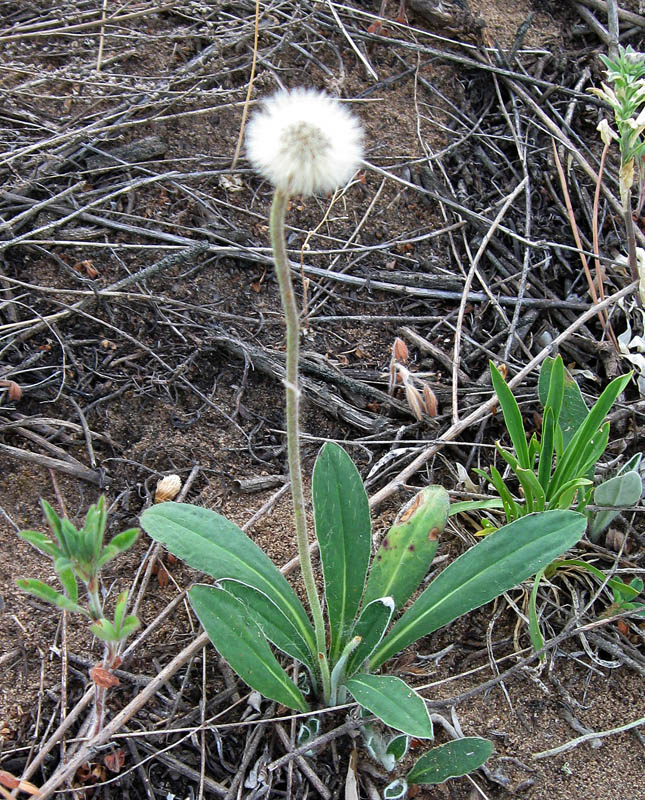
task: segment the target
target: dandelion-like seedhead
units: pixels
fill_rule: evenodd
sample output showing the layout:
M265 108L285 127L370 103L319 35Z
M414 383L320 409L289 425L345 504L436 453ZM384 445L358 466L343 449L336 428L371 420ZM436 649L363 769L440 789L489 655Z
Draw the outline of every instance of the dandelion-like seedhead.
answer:
M248 157L254 168L279 189L288 193L309 196L316 192L327 193L346 183L356 170L362 158L362 130L357 120L335 99L321 92L305 89L295 89L277 93L264 101L263 108L252 117L247 130L246 144Z

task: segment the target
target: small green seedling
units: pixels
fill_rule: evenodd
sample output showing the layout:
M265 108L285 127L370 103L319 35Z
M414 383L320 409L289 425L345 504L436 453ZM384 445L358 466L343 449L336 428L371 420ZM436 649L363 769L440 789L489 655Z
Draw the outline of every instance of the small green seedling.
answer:
M122 592L116 600L113 623L106 618L100 591L100 570L117 555L129 549L135 542L139 532L136 528L127 530L113 537L108 544L103 544L107 519L104 496L88 510L83 528L79 530L66 518L61 518L45 500L41 500L43 511L53 534L53 538L37 531L27 530L20 532L19 536L53 560L55 570L63 587L63 593L37 579L19 579L16 584L22 590L61 609L80 614L89 619L91 632L105 643L104 661L97 672L91 671L97 687L95 699L96 731L100 730L102 724L105 690L117 680L113 676L106 678L104 674L118 666L119 647L140 625L136 616L127 614L127 592ZM79 583L86 588L86 599L79 596Z

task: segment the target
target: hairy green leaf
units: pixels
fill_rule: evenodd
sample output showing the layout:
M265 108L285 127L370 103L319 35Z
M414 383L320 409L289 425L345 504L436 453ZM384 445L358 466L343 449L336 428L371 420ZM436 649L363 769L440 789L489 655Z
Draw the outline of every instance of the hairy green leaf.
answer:
M315 654L310 652L305 641L293 623L267 595L248 585L233 580L220 580L221 587L244 603L248 611L260 628L266 638L282 651L291 656L308 667L311 672L315 672L314 660Z
M403 681L397 677L360 673L345 681L346 687L354 699L363 707L380 718L387 725L414 737L431 739L433 735L432 724L423 698Z
M402 607L418 587L425 576L436 551L439 537L445 527L449 509L449 496L443 487L431 486L422 489L400 513L384 539L374 559L363 601L364 606L379 598L389 596L393 597L397 609Z
M313 628L300 601L286 579L269 558L247 535L233 523L213 511L186 504L168 502L152 506L141 515L141 524L145 531L154 539L163 543L173 554L182 559L192 567L201 570L216 579L229 578L251 586L268 596L297 629L311 652L316 652Z
M325 583L325 594L331 637L330 654L332 662L338 658L357 612L363 592L369 561L371 542L371 525L368 499L360 475L348 454L335 443L327 442L322 447L315 462L312 487L316 537L318 539Z
M275 658L261 630L242 602L225 590L214 586L197 585L190 588L188 593L191 604L201 623L215 647L235 671L247 684L265 697L302 712L307 712L309 708L301 692Z
M440 784L450 778L464 776L476 770L486 762L492 753L494 745L488 740L475 737L464 737L434 748L419 758L406 778L410 783L423 784Z

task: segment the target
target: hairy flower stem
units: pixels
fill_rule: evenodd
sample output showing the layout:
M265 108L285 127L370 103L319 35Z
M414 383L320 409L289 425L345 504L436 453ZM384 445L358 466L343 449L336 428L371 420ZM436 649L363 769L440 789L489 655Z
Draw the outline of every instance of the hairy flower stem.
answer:
M328 703L330 696L330 679L327 659L325 630L321 604L317 591L308 542L300 449L299 424L299 401L298 372L300 326L297 306L287 257L284 227L284 223L289 194L276 187L271 209L270 222L270 232L277 276L286 323L286 420L288 463L292 492L295 527L301 570L309 603L313 618L324 699Z
M632 280L640 281L640 279L637 256L634 226L632 212L631 191L627 190L623 202L623 216L626 232L628 255L628 263L631 274ZM642 307L643 303L641 297L639 289L637 287L635 295L638 305Z

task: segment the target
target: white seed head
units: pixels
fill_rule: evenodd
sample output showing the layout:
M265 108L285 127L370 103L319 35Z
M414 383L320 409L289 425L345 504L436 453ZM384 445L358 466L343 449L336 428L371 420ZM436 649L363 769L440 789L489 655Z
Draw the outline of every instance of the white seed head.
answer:
M255 113L248 125L246 139L247 155L254 168L278 188L290 194L311 195L316 192L328 193L345 184L356 170L362 158L362 130L357 120L335 99L319 91L298 88L293 90L279 92L264 101L262 109Z
M157 484L155 491L154 503L159 503L173 500L180 491L182 484L181 478L175 474L170 474L161 479Z

